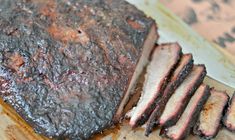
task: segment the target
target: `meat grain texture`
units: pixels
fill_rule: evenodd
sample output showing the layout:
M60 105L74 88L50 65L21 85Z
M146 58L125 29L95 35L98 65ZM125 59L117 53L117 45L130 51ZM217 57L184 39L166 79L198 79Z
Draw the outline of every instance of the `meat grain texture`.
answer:
M162 128L161 133L167 137L173 140L181 140L186 138L190 133L198 118L203 107L207 100L210 95L209 88L209 86L202 84L201 84L195 93L190 100L189 103L184 111L182 115L175 125L171 127L167 128Z
M159 122L160 126L167 127L173 126L179 119L183 112L187 106L187 105L194 93L200 85L202 82L206 74L206 69L204 65L194 65L192 70L186 78L175 91L171 97L168 101L162 114L159 120Z
M217 135L221 125L221 121L223 116L224 110L229 100L229 97L226 92L220 91L213 89L210 90L211 94L211 95L206 103L203 108L202 112L201 112L198 120L197 123L194 128L194 134L196 134L206 139L211 139L215 137Z
M146 123L145 135L148 136L152 131L155 125L159 124L159 119L163 112L166 104L169 99L174 92L177 87L181 84L186 77L191 72L193 65L193 58L191 54L184 54L181 58L180 62L179 63L171 76L170 80L165 89L161 98L156 105L155 109L153 111L149 117L147 122Z
M113 124L113 119L117 109L124 95L143 50L143 48L151 29L155 37L155 22L151 19L147 17L133 6L124 1L106 0L83 1L71 0L57 0L53 1L49 0L0 0L0 96L16 110L37 132L53 138L85 139L89 138L92 134L99 132Z
M158 100L161 98L168 81L170 75L175 68L177 64L180 59L182 52L181 53L181 48L178 43L167 43L169 44L164 44L157 46L153 53L151 61L147 67L147 72L145 76L145 80L142 91L141 96L138 102L136 107L132 110L132 113L129 124L133 127L135 127L143 124L147 121L149 116L153 110Z

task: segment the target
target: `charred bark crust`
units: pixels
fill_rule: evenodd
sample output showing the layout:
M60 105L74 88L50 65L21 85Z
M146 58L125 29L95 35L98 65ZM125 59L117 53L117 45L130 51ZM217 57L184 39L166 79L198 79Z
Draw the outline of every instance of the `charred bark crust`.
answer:
M180 72L180 73L176 80L173 81L169 83L168 84L164 91L163 95L159 102L156 105L154 110L151 114L146 124L145 135L148 136L152 131L155 126L159 125L158 119L159 119L163 112L165 108L165 106L167 102L171 96L174 92L175 90L182 82L191 71L193 67L193 59L191 59L183 68Z
M201 138L207 140L209 140L215 138L217 135L222 126L222 119L225 113L225 109L228 105L228 101L223 108L223 114L222 112L219 118L221 118L220 121L219 125L216 129L215 133L213 135L209 136L204 135L203 132L198 129L199 125L200 125L200 121L198 119L194 127L192 133L193 131L193 134L197 135ZM227 100L229 101L229 97L230 98L226 93L225 96L227 96ZM213 89L215 88L212 88L209 90Z
M225 114L223 118L223 123L224 125L229 131L234 132L235 132L235 123L234 121L234 126L228 126L226 123L227 117L229 114L227 113L231 113L228 111L231 109L232 105L233 102L234 104L235 100L235 92L234 92L232 97L229 102L227 107L225 108L227 108Z
M208 99L210 95L210 90L209 86L206 86L205 93L204 95L199 102L196 109L195 110L194 114L191 116L193 116L187 127L182 134L178 140L182 140L186 138L190 133L195 125L197 121L201 111L204 105ZM167 130L168 129L163 127L160 132L160 135L163 136L167 137L171 139L171 138L166 135L167 131Z
M183 102L182 106L184 107L182 108L180 108L182 109L170 119L167 121L165 123L162 127L164 128L164 127L166 128L171 126L175 124L179 119L186 107L190 99L193 95L196 90L202 82L203 82L204 78L205 77L207 72L206 71L205 65L201 65L203 64L197 66L201 66L204 67L204 70L199 77L194 86L189 92L189 94L187 94L187 96L184 101L181 102Z
M113 118L116 111L127 88L143 49L143 45L147 37L152 26L156 26L154 20L148 18L141 12L134 7L123 0L117 1L113 0L105 1L107 0L81 1L69 0L65 1L61 0L30 1L20 0L0 0L0 90L0 96L16 110L38 133L55 138L83 139L87 139L95 133L100 132L113 124Z
M160 94L159 95L155 100L155 101L145 112L138 120L135 126L132 127L135 127L140 126L144 124L149 118L151 114L155 108L157 104L158 104L161 99L165 89L167 86L171 75L174 71L176 67L179 62L182 55L182 49L180 49L179 54L177 59L177 63L172 67L168 75L164 80L164 81L161 86ZM169 45L172 43L165 43L163 44L159 44L162 45ZM183 76L183 73L182 74Z

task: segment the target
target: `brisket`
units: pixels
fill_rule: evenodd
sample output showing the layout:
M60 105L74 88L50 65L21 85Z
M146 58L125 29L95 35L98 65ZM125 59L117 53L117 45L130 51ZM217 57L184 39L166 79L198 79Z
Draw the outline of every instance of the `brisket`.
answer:
M137 105L133 110L131 114L131 116L129 124L133 127L140 125L142 125L148 118L148 117L154 108L156 104L156 102L161 96L166 85L170 74L176 65L181 55L181 48L177 43L174 43L170 44L164 44L156 47L156 48L153 53L151 62L150 63L147 67L147 72L145 76L145 81L143 86L143 90L141 94L140 100L138 101Z
M235 132L235 91L229 103L229 106L226 111L225 117L223 118L223 122L226 128L231 131Z
M201 111L209 96L210 96L209 87L206 85L202 84L197 90L193 96L192 97L182 115L175 125L168 128L162 128L161 133L161 135L164 135L169 138L173 140L178 140L185 139L187 135L188 136L196 122L197 121Z
M174 125L178 120L182 114L186 107L191 97L194 93L195 91L202 82L206 74L206 70L204 65L194 65L192 70L191 72L186 78L180 86L178 87L170 98L166 105L164 110L159 120L159 124L162 126L167 127Z
M211 89L211 95L208 100L204 106L196 125L195 124L194 130L194 134L196 134L203 138L208 139L214 138L217 134L220 128L222 116L223 116L224 109L228 103L229 97L226 93L227 92L218 91L214 89Z
M92 135L105 129L113 125L114 118L118 119L124 103L120 104L124 96L127 98L129 94L129 89L134 85L137 78L148 61L148 57L152 49L157 38L156 27L154 20L148 18L141 12L134 7L123 0L94 0L90 1L82 0L13 0L0 0L0 95L4 101L8 103L39 133L49 137L65 139L87 139ZM115 113L120 105L119 114Z
M158 103L157 104L154 110L151 114L147 122L146 121L145 135L148 136L151 132L153 128L156 124L158 124L159 119L165 108L165 106L167 102L176 89L182 82L190 72L192 70L193 64L193 59L191 54L187 54L183 55L176 69L172 75L170 81L165 89L162 97Z

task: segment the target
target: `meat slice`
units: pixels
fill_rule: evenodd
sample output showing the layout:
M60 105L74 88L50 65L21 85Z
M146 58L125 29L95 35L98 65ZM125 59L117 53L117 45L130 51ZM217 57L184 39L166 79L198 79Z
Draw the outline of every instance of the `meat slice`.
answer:
M137 82L141 75L141 74L148 63L149 61L150 55L153 50L155 42L158 38L158 34L156 32L156 28L155 24L153 24L145 41L143 47L143 51L141 55L135 70L133 75L131 79L127 90L122 100L120 105L119 105L118 109L114 118L115 122L116 122L120 121L124 114L123 113L125 107L130 99L131 95L132 97L133 91L137 84L138 84Z
M174 125L178 120L186 107L191 97L194 93L195 91L202 82L206 74L206 70L204 65L194 65L192 70L191 72L186 78L180 86L176 89L174 93L171 97L167 103L163 112L159 120L159 124L162 126L167 127Z
M123 0L25 0L0 0L0 91L0 97L9 104L39 133L54 138L67 139L74 140L87 139L94 134L112 126L116 117L118 107L119 107L124 96L129 94L128 87L132 87L139 74L147 63L149 55L157 38L156 25L154 21L136 8Z
M197 123L194 128L194 134L196 134L204 138L209 139L214 138L217 134L219 130L224 109L228 102L229 98L229 96L225 93L227 92L218 91L214 89L211 89L211 95L203 108L202 113L201 111L200 116Z
M235 130L235 91L230 101L229 106L226 111L225 117L223 118L223 122L227 129L234 132Z
M165 89L162 97L157 104L154 110L151 114L147 122L146 121L145 135L148 136L151 132L153 128L158 122L159 119L165 108L166 103L174 92L176 88L180 85L185 78L190 72L192 70L193 64L193 59L191 54L186 54L184 55L183 55L176 69L172 75L170 81Z
M185 139L188 135L197 121L201 111L209 96L210 96L209 87L209 86L202 84L197 90L190 100L186 108L180 118L175 125L168 128L162 128L161 133L161 135L163 135L173 140L178 140Z
M173 43L171 44L164 44L156 47L156 48L153 53L152 59L150 63L147 68L147 72L145 76L145 81L140 99L135 108L133 109L129 124L133 127L143 124L146 120L154 108L157 100L162 94L165 87L167 83L168 78L170 74L176 65L181 55L181 48L177 43Z

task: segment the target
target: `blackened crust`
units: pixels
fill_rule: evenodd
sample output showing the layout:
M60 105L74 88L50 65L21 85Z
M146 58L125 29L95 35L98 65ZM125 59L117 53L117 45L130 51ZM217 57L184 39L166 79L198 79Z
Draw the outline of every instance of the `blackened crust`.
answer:
M190 99L196 90L202 82L203 82L204 78L205 77L207 72L206 71L205 65L197 65L200 66L204 67L203 70L200 75L197 81L195 82L194 87L192 87L188 93L186 98L184 98L186 99L182 101L182 105L183 107L177 112L176 113L176 114L172 116L172 118L165 122L165 124L161 127L167 128L175 124L179 119L186 107Z
M178 140L182 140L186 138L190 133L192 129L193 128L197 121L201 111L203 107L210 95L210 90L209 86L206 85L206 87L205 92L203 96L198 103L197 107L195 109L191 119L189 123L184 130L181 131L185 131L181 133L183 134L178 138ZM160 132L161 136L164 136L170 138L167 134L167 128L162 128Z
M165 89L169 81L170 76L174 71L176 67L179 62L180 59L182 55L182 49L180 48L179 54L176 56L178 56L176 62L177 62L171 69L165 78L163 82L162 82L160 87L161 87L159 96L155 99L154 100L155 102L151 104L150 108L149 106L147 110L145 110L144 114L139 118L134 126L131 127L135 127L143 125L149 118L151 114L155 108L157 104L158 104L161 99ZM166 43L164 44L159 44L162 45L170 45L173 43Z
M125 118L125 114L124 116L126 110L129 110L128 107L130 105L136 106L135 101L133 103L132 100L131 102L132 98L137 98L135 97L136 95L135 90L136 90L140 87L136 87L139 86L141 83L142 82L138 83L138 82L141 76L141 74L143 74L146 67L150 59L151 54L154 49L155 45L155 42L158 40L159 36L158 32L157 31L157 27L155 23L153 23L151 30L148 35L147 38L144 42L145 42L143 47L145 47L145 50L149 50L149 54L147 54L143 49L143 54L139 60L138 60L137 64L139 65L143 65L142 70L141 72L136 66L137 71L140 71L140 74L133 74L132 77L136 77L137 77L136 80L133 78L128 82L129 87L127 87L131 90L129 92L128 88L124 97L123 95L122 101L119 106L113 119L114 123L119 123ZM131 87L131 81L132 79L134 82L134 83ZM143 59L147 59L146 63L145 61L144 63ZM154 34L156 35L153 35ZM143 60L140 60L141 59ZM138 97L138 94L137 95ZM136 101L137 102L138 100Z
M37 132L47 136L56 138L83 139L87 139L93 134L99 132L113 124L113 118L116 111L127 88L143 49L143 45L147 37L152 26L155 26L155 22L151 19L147 17L133 6L124 1L108 0L81 1L69 0L65 1L61 0L46 0L42 1L38 0L27 1L23 0L0 0L0 90L0 96L16 110Z
M227 108L225 114L223 118L223 123L224 125L229 131L234 132L235 132L235 123L234 121L233 126L229 126L226 122L228 114L230 113L229 110L230 110L232 106L232 102L234 105L235 99L235 91L231 99L230 100Z
M226 94L228 93L224 93L224 97L225 95L227 99L227 103L226 101L224 108L223 106L223 113L221 113L220 117L219 115L220 120L219 118L220 122L219 125L216 129L215 133L209 136L208 136L204 134L203 133L200 129L199 131L199 127L200 123L199 118L197 121L193 129L193 134L197 135L201 138L206 139L204 140L209 140L216 137L218 133L222 126L222 118L224 113L225 115L225 109L228 105L229 98L231 98ZM214 88L209 89L212 90L214 90Z
M148 136L152 131L155 126L159 124L159 119L163 112L165 108L165 106L167 102L171 96L174 92L176 88L180 85L185 78L191 71L193 67L193 61L192 56L188 63L184 66L177 77L177 79L175 79L169 83L168 84L164 91L163 95L160 100L156 105L156 106L154 110L151 114L147 122L146 121L145 135Z

